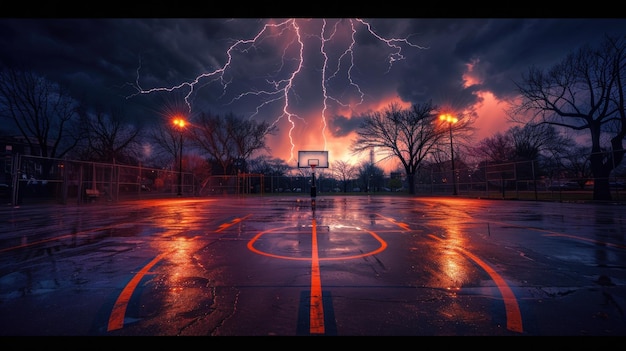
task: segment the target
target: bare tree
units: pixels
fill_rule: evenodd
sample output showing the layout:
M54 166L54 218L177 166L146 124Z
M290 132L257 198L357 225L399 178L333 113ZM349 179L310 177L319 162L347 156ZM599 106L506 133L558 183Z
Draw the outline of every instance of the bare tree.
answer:
M187 153L184 157L183 161L185 170L193 174L194 181L197 181L199 185L201 190L208 184L212 175L211 169L205 159L198 155L191 153Z
M208 113L200 113L198 120L195 124L197 127L191 128L190 134L195 145L204 153L208 155L210 160L219 164L223 174L229 174L229 168L233 165L236 156L236 152L228 137L228 129L226 125L225 119L221 118L217 115L212 115Z
M364 161L357 168L358 177L358 181L362 188L367 192L378 191L380 187L382 187L384 179L384 171L383 169L368 161Z
M347 188L349 180L353 179L356 175L357 171L356 167L343 160L339 160L332 163L332 173L336 178L340 180L343 186L343 193L347 192Z
M173 125L169 120L165 125L158 125L149 131L148 138L154 146L151 159L153 164L157 165L159 167L168 167L173 165L179 156L181 144L181 133L185 133L185 130L181 130Z
M265 154L250 160L248 164L250 172L255 173L262 174L268 176L284 176L291 167L282 159L278 158L271 158Z
M527 124L522 127L516 126L508 129L506 133L511 138L515 152L515 160L537 160L541 154L561 154L574 145L574 141L570 138L558 133L556 129L553 125L545 124L533 125L535 124Z
M471 153L476 156L480 157L481 161L484 161L496 163L501 163L508 162L514 159L516 154L514 140L510 133L496 133L495 135L483 139L478 142L477 145L471 148Z
M252 120L244 120L239 118L232 114L229 114L224 117L207 113L201 113L197 122L189 130L190 135L195 145L211 159L218 163L222 170L223 174L228 174L238 170L245 171L245 163L255 151L267 149L265 141L266 136L275 132L276 128L271 126L266 122L262 122L258 123Z
M565 159L568 161L565 165L568 171L571 175L575 177L575 182L577 182L582 189L590 178L592 178L592 175L590 167L590 155L589 151L587 147L573 147L565 151Z
M236 149L237 157L245 160L249 160L252 154L261 150L270 151L270 150L266 143L266 136L274 134L279 130L276 126L264 121L260 122L238 118L231 114L228 114L226 118L228 134Z
M141 130L133 125L125 122L120 112L115 111L110 114L99 112L92 114L82 116L81 130L87 141L87 147L80 152L80 158L83 159L104 162L110 162L130 164L136 164L138 160L142 159Z
M18 131L32 150L38 150L40 156L48 158L62 158L77 144L81 137L76 128L79 117L79 105L64 88L31 71L22 71L6 69L0 72L0 117L9 123L12 128Z
M550 125L544 124L535 125L531 124L527 124L522 127L518 126L511 127L503 133L497 133L491 137L487 137L481 140L474 146L468 146L468 151L476 158L478 162L488 162L501 163L524 160L525 161L537 160L541 154L556 155L563 154L566 150L574 145L574 141L558 133L554 127Z
M523 75L521 83L515 83L523 99L514 105L509 112L510 119L520 121L530 112L532 122L547 124L579 131L588 130L591 142L590 166L594 177L593 199L598 200L610 200L609 175L621 163L624 156L623 140L626 135L626 109L624 92L626 81L626 42L624 38L616 38L606 37L597 50L585 45L546 72L536 67L531 67L527 74Z
M374 112L365 116L361 125L357 131L357 137L353 142L351 148L354 153L359 153L373 149L382 150L387 154L383 159L392 158L398 159L404 168L409 186L409 194L415 194L415 175L421 163L436 147L442 140L448 136L448 129L438 127L436 109L431 102L415 104L408 109L403 110L396 104L391 104L384 112ZM449 128L460 128L455 125Z

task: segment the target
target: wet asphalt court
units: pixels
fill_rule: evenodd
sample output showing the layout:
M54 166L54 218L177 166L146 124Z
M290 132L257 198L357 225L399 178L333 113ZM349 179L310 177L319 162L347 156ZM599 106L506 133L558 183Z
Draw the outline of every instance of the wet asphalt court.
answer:
M545 336L626 336L626 220L624 204L585 204L468 199L457 197L361 196L311 196L283 196L150 199L115 203L99 202L83 205L32 205L0 207L0 335L145 336L307 336Z

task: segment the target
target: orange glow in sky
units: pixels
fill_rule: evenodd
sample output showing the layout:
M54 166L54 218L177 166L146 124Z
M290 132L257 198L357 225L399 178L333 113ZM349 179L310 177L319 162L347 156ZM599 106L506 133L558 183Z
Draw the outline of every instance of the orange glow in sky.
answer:
M479 133L475 136L475 141L479 141L485 138L490 137L498 133L503 133L512 126L514 126L507 121L507 117L504 111L508 107L507 103L497 100L491 92L480 92L479 95L482 99L482 102L477 105L476 109L479 117L475 121L474 126Z
M369 161L370 155L366 153L355 155L349 150L357 134L353 132L337 138L332 135L332 113L326 111L326 120L327 126L324 133L321 112L318 111L315 116L311 115L304 118L307 122L306 124L299 123L293 132L296 156L298 151L329 151L329 160L331 167L334 161L340 160L355 165L359 165L365 161ZM482 101L474 107L478 115L473 126L478 130L472 141L478 142L483 139L505 131L512 126L508 121L504 111L508 107L507 103L498 100L489 92L479 92ZM344 109L336 112L348 118L370 111L381 111L387 109L391 103L398 103L403 108L409 108L410 104L397 97L388 97L366 105L361 105L356 110ZM284 159L291 166L297 166L297 159L290 159L291 143L284 132L268 138L268 144L271 149L272 157ZM398 162L394 160L377 163L386 173L397 170ZM375 155L374 162L379 162L380 156ZM288 124L281 124L282 131Z
M353 117L373 111L381 111L387 109L393 102L404 108L409 108L411 104L402 100L398 97L391 96L369 103L364 103L353 109L346 107L336 108L325 112L327 125L325 129L321 111L317 111L311 115L301 116L307 122L297 124L292 134L295 146L294 153L294 158L291 159L291 146L290 141L284 132L290 125L286 123L279 124L281 131L267 140L271 150L272 157L284 159L291 166L297 166L297 151L329 151L329 160L331 167L334 161L344 161L357 166L362 162L370 159L369 153L353 155L350 149L357 132L352 132L346 135L337 137L332 135L332 116L340 115L349 119ZM395 162L381 162L378 166L388 172L396 168ZM374 162L380 161L376 156Z
M96 20L89 18L2 18L0 24L8 35L3 36L6 45L0 46L0 60L6 67L24 67L68 88L71 97L80 99L87 109L108 114L120 107L127 119L144 128L162 128L160 116L163 111L168 128L172 127L173 112L183 113L187 129L191 128L197 114L206 112L222 116L230 114L276 125L278 132L265 140L270 153L259 152L250 157L267 156L284 160L290 166L295 167L298 151L329 151L329 164L340 160L356 165L370 160L369 152L354 156L349 149L355 139L360 117L372 111L384 111L392 101L405 108L431 100L438 113L450 113L462 120L472 118L473 139L459 138L454 141L475 143L515 126L505 112L518 92L512 81L519 81L531 64L547 70L582 45L596 45L604 36L623 36L626 21L620 18L274 18L103 18ZM396 167L380 160L389 150L375 150L373 162L388 172ZM98 46L66 33L80 27L80 38L98 38ZM160 154L146 147L144 162L152 162ZM167 104L177 105L170 111ZM192 145L185 144L185 153Z

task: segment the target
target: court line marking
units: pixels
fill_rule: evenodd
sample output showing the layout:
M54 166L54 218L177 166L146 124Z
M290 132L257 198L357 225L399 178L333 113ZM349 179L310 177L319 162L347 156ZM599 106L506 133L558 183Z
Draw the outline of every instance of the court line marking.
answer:
M312 218L311 233L312 237L311 246L311 257L292 257L273 254L259 250L254 247L254 243L264 235L294 227L290 226L275 228L259 232L248 242L247 246L250 251L268 257L292 260L311 260L310 306L309 313L309 334L325 334L323 299L321 276L320 261L344 260L360 258L377 254L387 248L387 243L379 236L374 232L360 228L350 228L360 232L367 232L381 244L377 249L363 254L338 257L331 257L319 258L319 251L317 229L317 223L315 218ZM302 235L301 231L293 232L296 235Z
M145 266L136 274L133 277L124 288L118 297L111 312L109 319L107 331L117 330L123 328L126 309L134 291L138 284L153 266L159 262L162 258L169 253L162 253L156 257Z
M514 294L501 276L486 263L476 256L466 250L457 247L455 249L460 251L479 265L489 274L496 283L504 299L507 316L507 328L514 331L523 332L521 316ZM148 271L166 255L163 253L155 258L131 279L118 298L109 319L109 330L115 330L123 327L123 320L127 305L134 290L139 282ZM564 237L597 243L602 243L612 247L625 248L626 246L582 237L529 227L521 227L526 229L546 232L545 236L557 236ZM0 251L3 252L43 243L49 241L82 235L102 229L98 229L83 231L78 233L70 234L2 249ZM386 242L373 232L365 230L375 237L382 244L380 248L372 252L360 255L337 258L338 259L346 259L362 257L383 251L386 247ZM242 218L236 218L228 223L221 224L215 232L219 232L251 216L249 214ZM312 273L312 287L315 279L319 279L319 294L315 294L321 300L321 276L319 272L319 257L316 256L317 278ZM377 214L381 217L405 230L410 230L407 224L397 222L393 219ZM248 247L253 251L268 256L290 259L297 259L264 253L257 250L249 242ZM444 240L433 235L428 235L438 240ZM312 307L314 294L312 289L311 297ZM114 228L120 225L114 225L103 228ZM316 223L313 219L314 230L316 233ZM321 320L323 324L323 310L321 310ZM317 247L317 239L315 234L315 244ZM314 270L316 265L312 264L312 271ZM263 234L261 231L255 238ZM313 331L313 319L311 325ZM317 256L317 248L315 252Z
M239 217L234 219L230 222L225 223L221 224L215 232L220 232L244 220L251 216L253 214L249 214L245 216L240 218Z
M405 230L406 231L411 231L411 229L409 227L409 225L403 222L398 222L393 218L384 216L381 214L377 213L376 215L386 220L387 221L392 223Z
M312 247L311 270L310 317L310 334L325 334L324 315L322 293L321 278L318 249L317 234L317 226L316 221L313 217L312 222Z
M454 249L459 251L468 257L482 268L491 278L495 283L503 298L505 308L507 323L507 329L516 332L523 333L523 326L521 314L517 300L514 294L504 279L492 268L485 262L477 256L466 250L460 247L453 247ZM445 240L430 233L428 236L439 241L444 242Z
M309 257L293 257L274 254L262 251L254 247L254 243L259 240L261 236L266 235L279 230L285 230L289 228L294 229L294 226L286 226L282 227L274 228L259 232L248 242L247 246L250 251L268 257L290 260L307 261L312 259ZM387 248L387 243L379 236L374 232L360 228L342 227L352 229L358 232L366 232L376 239L381 244L378 248L372 251L355 255L336 257L330 257L318 258L319 261L325 261L344 260L361 258L374 255L383 251ZM299 231L294 231L293 233L295 236L303 233Z
M174 251L173 249L172 251L158 255L133 276L131 280L126 285L118 297L110 314L107 329L107 331L117 330L123 328L124 324L125 313L129 302L138 284L154 265L155 265L166 256ZM222 224L219 227L215 232L219 232L246 219L252 215L250 214L243 217L234 219L230 222Z
M504 300L507 323L507 329L517 332L523 332L522 319L518 304L515 295L500 275L485 262L470 252L460 247L452 247L472 260L482 268L491 278L495 282ZM400 222L396 222L395 219L383 216L379 214L379 216L392 223L406 230L410 230L407 224ZM442 242L445 240L430 233L428 236Z

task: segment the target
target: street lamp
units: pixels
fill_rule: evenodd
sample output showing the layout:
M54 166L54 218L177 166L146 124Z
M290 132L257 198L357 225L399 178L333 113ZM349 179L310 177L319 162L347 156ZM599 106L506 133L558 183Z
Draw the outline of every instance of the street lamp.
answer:
M458 122L457 118L449 114L443 114L439 116L440 120L449 124L450 145L451 151L452 178L453 184L453 195L457 195L456 178L453 147L452 129L452 125Z
M183 130L185 126L186 122L183 118L178 117L173 120L174 125L179 128L180 134L180 141L179 160L179 164L178 185L178 196L182 196L182 166L183 144Z

